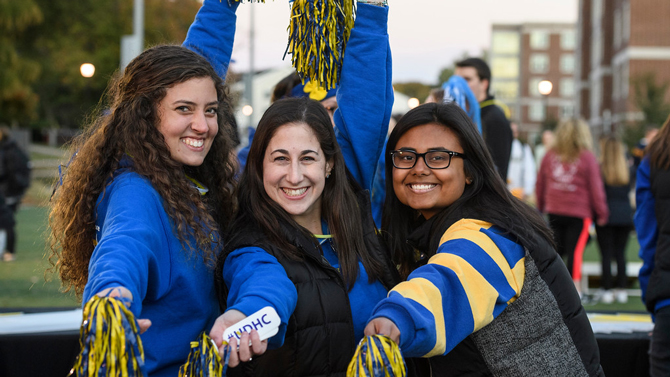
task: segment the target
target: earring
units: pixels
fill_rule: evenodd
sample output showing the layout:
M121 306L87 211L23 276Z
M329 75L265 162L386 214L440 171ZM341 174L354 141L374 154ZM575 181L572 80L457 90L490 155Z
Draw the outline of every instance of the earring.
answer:
M330 171L328 171L325 176L326 179L330 177L331 174Z
M470 184L474 181L470 178L466 178L466 183L468 184Z

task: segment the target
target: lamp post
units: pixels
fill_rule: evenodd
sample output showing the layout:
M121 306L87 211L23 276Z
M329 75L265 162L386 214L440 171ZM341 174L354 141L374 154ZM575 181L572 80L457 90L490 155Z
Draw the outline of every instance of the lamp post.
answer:
M543 96L544 100L544 124L546 129L549 123L548 108L549 107L548 102L548 98L552 91L553 85L551 81L547 80L543 80L538 83L538 89L539 93Z

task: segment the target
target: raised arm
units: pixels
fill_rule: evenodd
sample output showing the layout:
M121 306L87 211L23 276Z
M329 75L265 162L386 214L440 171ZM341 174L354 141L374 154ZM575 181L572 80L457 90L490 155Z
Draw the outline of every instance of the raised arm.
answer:
M224 79L225 79L231 58L236 28L236 11L239 3L235 1L230 2L226 0L205 0L188 31L186 38L182 45L200 54L209 60L217 73Z
M363 188L371 190L377 162L385 141L391 114L393 99L391 54L387 29L388 7L359 3L356 20L346 49L337 99L339 108L334 115L337 139L343 153L348 168Z

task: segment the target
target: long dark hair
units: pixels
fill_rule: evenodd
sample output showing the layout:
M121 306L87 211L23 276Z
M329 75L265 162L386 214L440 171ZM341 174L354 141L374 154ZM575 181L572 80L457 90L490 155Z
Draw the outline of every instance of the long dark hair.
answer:
M387 151L394 150L400 137L412 128L428 124L436 124L448 128L456 134L464 153L468 157L463 160L465 175L472 179L472 183L467 185L461 197L437 214L433 224L433 232L456 211L462 209L475 214L479 220L487 221L502 228L517 237L520 243L527 247L531 247L534 234L538 234L553 245L551 232L538 212L513 196L508 190L496 170L491 156L483 139L466 113L454 103L430 103L412 109L400 119L390 136L387 145ZM382 228L387 236L395 261L400 267L400 273L405 278L416 266L414 262L414 250L405 241L409 235L423 220L418 211L400 202L394 191L393 184L393 168L391 155L387 154L385 159L386 175L386 198L382 221ZM434 253L438 246L439 237L432 237L429 252Z
M670 115L666 120L660 131L658 133L650 142L646 152L650 157L650 163L652 167L665 170L670 170Z
M233 149L231 142L232 128L227 91L221 79L205 58L183 47L164 45L148 49L130 62L124 72L110 81L104 102L83 134L72 143L70 151L77 154L67 169L63 182L53 199L49 216L50 234L49 246L52 269L57 268L66 291L72 288L80 295L88 279L88 264L94 248L96 202L124 158L132 159L131 170L147 178L162 198L164 208L174 224L174 231L186 250L201 254L205 261L213 264L220 245L212 241L212 235L225 227L234 210L234 178L236 163L230 154ZM207 78L213 79L219 104L217 114L218 132L202 165L190 168L172 159L168 145L158 127L160 120L159 103L166 95L169 88L194 78ZM204 200L192 186L187 174L210 189ZM195 238L195 246L186 241L189 237Z
M282 231L283 225L317 242L311 233L292 219L287 212L267 195L263 182L263 161L268 145L278 129L286 124L305 124L314 132L327 161L333 161L334 166L323 190L321 204L321 212L328 225L335 242L335 251L339 259L342 276L351 290L358 275L358 258L362 261L371 281L377 280L381 273L381 263L368 255L364 241L361 213L347 168L335 135L330 118L323 106L317 102L306 98L288 98L277 101L268 108L259 122L250 150L246 166L240 180L237 194L239 209L238 215L231 227L230 235L234 236L237 232L243 232L249 222L257 225L274 245L289 258L302 261L302 252L288 241ZM227 247L218 260L217 277L227 254L230 251Z

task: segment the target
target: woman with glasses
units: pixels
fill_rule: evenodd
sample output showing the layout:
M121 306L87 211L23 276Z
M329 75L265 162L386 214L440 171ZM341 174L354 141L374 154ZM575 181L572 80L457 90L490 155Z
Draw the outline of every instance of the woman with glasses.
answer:
M433 373L440 376L463 375L603 375L599 362L598 348L585 312L567 270L554 249L551 233L538 213L511 195L498 174L484 142L466 113L454 104L424 104L412 110L399 120L388 141L386 164L387 193L382 230L389 235L389 245L406 281L398 285L377 305L365 330L366 335L385 334L397 342L405 357L429 357Z

